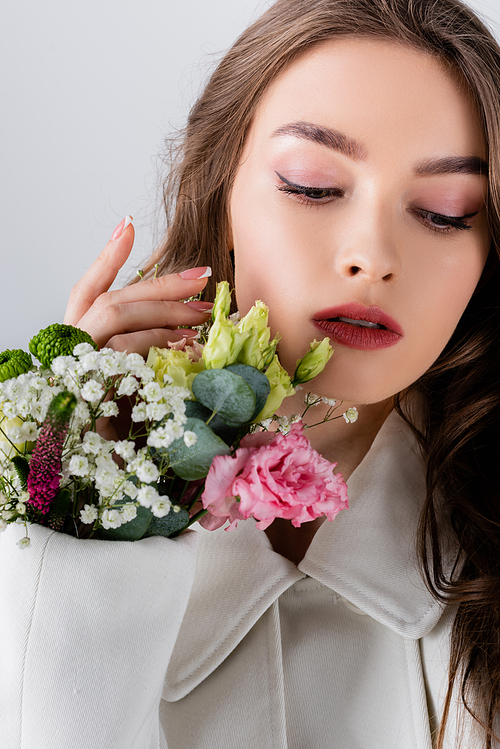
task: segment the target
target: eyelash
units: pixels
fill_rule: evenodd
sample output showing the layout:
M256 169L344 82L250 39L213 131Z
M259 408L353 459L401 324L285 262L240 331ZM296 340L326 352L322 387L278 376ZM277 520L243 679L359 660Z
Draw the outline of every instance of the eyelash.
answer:
M302 186L288 181L277 172L276 174L283 184L276 188L281 192L296 196L300 202L307 205L320 204L328 202L333 198L343 197L344 191L340 188L323 188ZM321 193L319 196L317 193Z
M303 204L311 206L315 204L318 205L329 202L333 199L343 197L345 192L340 188L329 188L309 187L298 185L287 180L276 171L277 176L281 180L282 184L277 187L278 191L294 196ZM465 220L474 217L478 213L473 213L458 217L452 216L448 216L427 210L416 208L411 209L430 230L440 234L445 234L455 230L461 231L473 229L472 225ZM439 221L444 222L439 225Z
M414 208L413 210L416 214L430 230L434 231L437 233L448 233L454 230L470 230L474 227L465 220L473 217L478 214L476 213L467 214L461 217L447 216L435 212ZM435 219L445 222L442 224L437 224Z

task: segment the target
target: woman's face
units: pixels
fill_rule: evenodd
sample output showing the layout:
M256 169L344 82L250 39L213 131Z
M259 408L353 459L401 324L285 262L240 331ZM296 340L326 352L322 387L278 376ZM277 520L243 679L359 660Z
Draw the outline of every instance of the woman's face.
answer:
M311 340L330 336L335 353L324 373L314 383L314 392L357 404L381 402L410 385L430 367L449 340L480 278L490 244L484 206L488 178L484 175L486 150L479 119L467 95L441 63L419 51L387 41L343 39L324 43L290 66L267 91L256 114L236 176L231 198L230 213L236 269L236 292L240 311L245 313L257 298L269 305L272 330L282 334L278 352L284 367L292 373L297 359L305 354Z

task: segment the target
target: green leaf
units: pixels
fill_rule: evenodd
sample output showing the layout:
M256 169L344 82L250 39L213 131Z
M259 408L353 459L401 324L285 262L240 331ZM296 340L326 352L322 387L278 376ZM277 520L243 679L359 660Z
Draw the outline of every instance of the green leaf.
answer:
M225 371L229 371L243 378L251 388L254 393L256 401L255 409L251 419L253 421L264 407L271 390L269 381L265 374L252 366L241 364L234 364L225 368Z
M51 504L49 513L46 517L46 525L54 530L62 531L68 514L71 512L72 504L72 495L70 489L63 489L58 492Z
M200 479L206 476L215 456L229 454L229 446L212 431L203 421L195 418L188 418L184 426L184 430L194 432L198 438L196 444L190 447L185 446L183 438L177 440L164 451L169 455L171 468L179 477L190 481Z
M153 516L145 537L158 536L171 537L180 533L187 527L190 517L186 509L181 507L178 512L175 512L173 506L166 516L159 518Z
M212 411L198 401L190 400L186 400L185 403L186 408L185 413L188 418L190 417L199 419L206 422L210 417L212 415ZM218 417L216 416L212 421Z
M23 490L27 489L27 480L29 473L29 464L27 459L23 456L19 455L14 455L11 460L14 465L17 474Z
M212 431L229 445L233 444L239 432L239 427L232 427L228 425L216 414L212 417L212 411L208 408L198 401L186 401L186 416L196 418L206 422L210 419L209 427Z
M133 520L129 521L117 528L103 529L99 529L99 536L105 540L134 541L138 540L144 536L150 525L151 521L154 516L150 509L145 507L139 506L137 509L137 515ZM124 504L125 500L119 500L114 505Z
M197 400L219 415L225 423L231 426L240 426L250 421L255 410L256 400L253 390L242 377L230 371L226 369L211 369L203 371L197 374L192 383L192 390Z

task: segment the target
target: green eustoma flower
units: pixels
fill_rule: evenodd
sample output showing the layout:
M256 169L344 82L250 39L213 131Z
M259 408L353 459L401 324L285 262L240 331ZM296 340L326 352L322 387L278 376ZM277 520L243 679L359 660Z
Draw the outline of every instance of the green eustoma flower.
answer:
M295 372L292 381L293 386L308 382L320 374L323 370L333 354L333 350L330 344L328 336L320 342L315 340L311 343L309 351L302 359L298 360Z

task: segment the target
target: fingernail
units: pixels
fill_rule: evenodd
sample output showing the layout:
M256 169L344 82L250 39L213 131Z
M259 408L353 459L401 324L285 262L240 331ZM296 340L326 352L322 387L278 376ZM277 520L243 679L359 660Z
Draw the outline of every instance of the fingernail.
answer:
M111 237L111 241L116 241L123 233L126 228L133 222L133 216L128 215L118 224L113 233Z
M190 301L184 303L188 306L193 309L199 312L211 312L213 307L213 303L209 302L201 301Z
M181 334L183 338L199 338L200 336L200 332L193 329L185 328L181 329L177 329L177 331Z
M179 273L179 276L185 280L198 280L212 276L212 269L208 266L204 266L198 268L190 269Z

